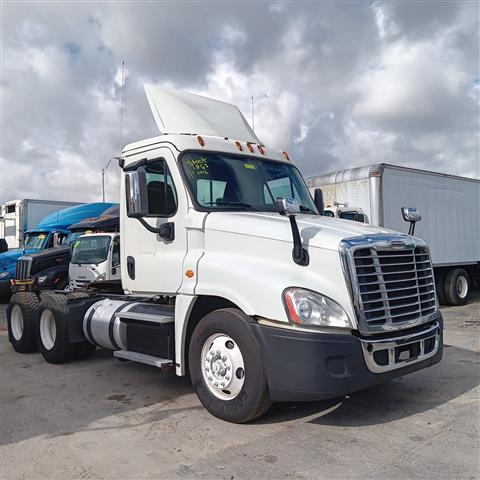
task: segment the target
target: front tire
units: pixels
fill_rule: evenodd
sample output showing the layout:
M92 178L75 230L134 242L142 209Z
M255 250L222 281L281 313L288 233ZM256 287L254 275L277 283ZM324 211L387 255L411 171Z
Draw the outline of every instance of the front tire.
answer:
M247 422L265 413L271 405L266 374L260 348L248 325L249 317L239 310L229 308L215 311L208 314L198 323L191 337L189 351L189 365L192 383L195 391L203 406L212 414L218 418L235 423Z
M12 295L7 310L7 314L8 332L9 340L15 350L19 353L30 353L38 350L36 335L36 324L38 319L39 303L38 297L33 292L20 292Z
M455 306L463 305L467 303L470 297L471 289L471 285L470 278L466 270L462 268L455 268L450 270L446 273L444 282L445 290L445 296L448 304Z

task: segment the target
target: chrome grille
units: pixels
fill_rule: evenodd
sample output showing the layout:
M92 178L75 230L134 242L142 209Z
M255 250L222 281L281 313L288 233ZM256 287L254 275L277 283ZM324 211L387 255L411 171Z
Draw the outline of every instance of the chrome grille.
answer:
M433 271L428 248L423 244L416 243L411 237L401 236L402 240L395 237L389 239L384 237L377 242L373 236L369 238L363 238L363 242L358 240L348 246L349 271L353 289L355 306L361 323L360 327L367 333L394 330L424 323L434 318L436 314L436 301Z
M28 256L23 256L18 259L16 263L16 278L17 280L21 280L30 279L31 277L31 272L32 258Z

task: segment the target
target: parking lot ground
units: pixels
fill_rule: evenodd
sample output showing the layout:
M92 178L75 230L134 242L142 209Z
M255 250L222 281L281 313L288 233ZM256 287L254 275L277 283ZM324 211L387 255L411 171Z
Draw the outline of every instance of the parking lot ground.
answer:
M0 305L1 419L1 479L94 479L98 478L137 479L157 478L166 479L229 479L365 479L479 479L480 294L468 306L443 309L445 321L445 356L440 364L371 389L330 401L276 405L263 417L247 425L228 424L213 417L203 409L187 380L163 373L152 367L136 364L121 364L113 361L111 352L98 350L90 360L62 365L45 364L39 353L22 355L15 353L8 342L5 315L6 305Z

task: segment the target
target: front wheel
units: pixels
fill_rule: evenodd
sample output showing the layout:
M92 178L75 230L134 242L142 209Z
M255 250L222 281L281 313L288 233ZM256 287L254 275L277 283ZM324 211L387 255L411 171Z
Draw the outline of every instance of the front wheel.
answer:
M193 387L203 406L216 417L234 423L244 423L265 413L271 405L266 374L259 346L248 325L249 318L237 309L222 309L207 314L197 325L192 335L189 351L189 365Z

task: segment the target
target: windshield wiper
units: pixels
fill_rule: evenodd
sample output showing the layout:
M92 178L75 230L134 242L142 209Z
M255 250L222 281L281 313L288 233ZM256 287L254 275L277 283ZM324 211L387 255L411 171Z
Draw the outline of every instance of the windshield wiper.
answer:
M255 211L259 211L259 209L248 203L244 202L209 202L206 204L216 205L220 207L227 206L239 207L248 208Z
M317 215L317 212L316 212L310 208L302 205L299 206L301 212L314 214Z

